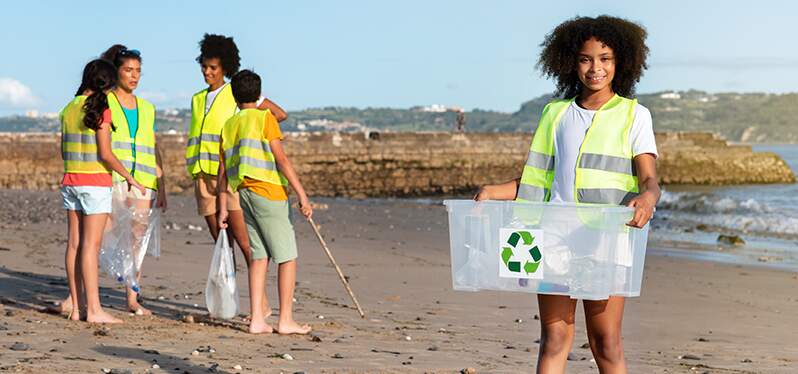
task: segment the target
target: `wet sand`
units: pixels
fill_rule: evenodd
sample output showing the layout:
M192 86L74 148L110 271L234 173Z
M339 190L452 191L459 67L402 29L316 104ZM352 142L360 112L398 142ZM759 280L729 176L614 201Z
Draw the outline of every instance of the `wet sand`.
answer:
M300 254L295 319L313 325L313 336L248 335L240 318L231 322L211 321L204 317L204 290L212 249L211 239L195 209L192 197L172 195L164 223L161 259L145 258L142 285L144 304L156 314L148 318L124 313L124 288L101 277L103 301L124 324L105 327L67 320L41 311L66 295L63 257L66 240L65 219L57 192L0 191L0 197L6 203L0 217L0 371L30 373L101 373L104 368L122 372L192 373L196 372L245 373L344 373L405 372L457 373L470 366L479 372L512 373L533 371L539 331L535 295L495 292L468 293L451 291L446 213L444 207L404 201L359 201L320 199L329 209L318 209L314 216L368 316L359 318L336 274L305 221L295 221ZM625 352L631 373L794 373L798 368L798 348L793 343L798 324L798 273L772 269L687 260L650 254L647 259L642 296L628 300L624 324ZM570 373L597 373L588 348L580 305ZM248 312L248 293L243 258L238 253L238 282L243 312ZM276 269L271 265L267 287L271 304L277 316ZM661 253L662 244L650 243L651 252ZM185 315L193 315L194 323L182 322ZM188 225L203 227L203 231L187 229Z

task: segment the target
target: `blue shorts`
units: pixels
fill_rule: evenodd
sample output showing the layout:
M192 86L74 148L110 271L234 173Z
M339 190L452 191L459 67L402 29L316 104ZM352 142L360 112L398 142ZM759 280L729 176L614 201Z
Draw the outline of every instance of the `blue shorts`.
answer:
M60 190L63 200L63 207L68 210L81 211L84 215L103 214L110 214L112 211L112 187L88 186L62 186Z

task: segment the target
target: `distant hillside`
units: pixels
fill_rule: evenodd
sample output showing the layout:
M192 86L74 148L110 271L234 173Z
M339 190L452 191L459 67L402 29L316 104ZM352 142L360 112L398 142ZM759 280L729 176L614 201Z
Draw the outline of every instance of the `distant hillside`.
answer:
M718 133L729 140L756 143L798 143L798 93L785 94L731 93L713 94L692 90L680 92L666 92L638 95L639 102L651 110L656 131L710 131ZM452 111L437 112L427 111L420 107L407 109L326 107L291 112L288 120L282 124L283 131L449 131L453 129L458 114ZM478 109L466 112L466 132L532 132L537 125L542 108L551 99L547 94L524 103L516 113L505 113ZM0 117L0 131L18 132L35 131L58 131L57 119L16 117ZM186 131L190 118L190 111L186 109L158 111L158 126L160 131Z

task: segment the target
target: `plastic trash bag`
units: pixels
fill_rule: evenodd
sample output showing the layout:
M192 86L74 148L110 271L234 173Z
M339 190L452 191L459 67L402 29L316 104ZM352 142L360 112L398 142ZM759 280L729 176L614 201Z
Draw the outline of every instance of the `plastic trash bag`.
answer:
M219 236L216 242L212 259L205 291L206 305L211 316L217 318L230 319L237 315L239 310L239 296L236 284L236 275L232 249L228 241L226 230L220 230Z
M126 183L119 183L113 187L113 201L112 212L104 233L100 251L100 264L103 271L116 281L124 284L136 292L140 292L137 276L140 271L145 255L160 257L160 238L161 214L160 209L156 208L154 199L148 199L128 190Z

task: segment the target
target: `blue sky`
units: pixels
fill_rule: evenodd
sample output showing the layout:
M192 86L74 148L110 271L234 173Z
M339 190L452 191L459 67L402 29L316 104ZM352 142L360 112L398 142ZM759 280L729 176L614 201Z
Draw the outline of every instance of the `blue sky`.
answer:
M565 1L302 1L216 2L200 1L74 2L28 0L4 3L0 37L4 51L0 60L0 116L29 110L56 111L75 93L83 64L115 42L143 51L143 78L137 93L160 107L188 107L190 95L204 87L195 57L198 53L197 43L205 32L233 35L242 53L242 67L253 68L264 78L264 93L290 110L323 106L406 107L435 103L512 112L524 101L551 91L554 84L541 78L534 66L542 37L563 20L578 15L612 14L641 22L649 30L650 66L639 86L638 93L696 88L713 92L798 92L798 48L793 36L798 5L788 2L710 1Z

